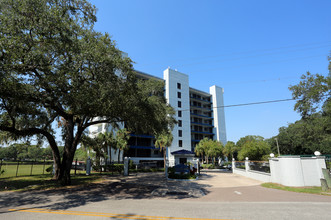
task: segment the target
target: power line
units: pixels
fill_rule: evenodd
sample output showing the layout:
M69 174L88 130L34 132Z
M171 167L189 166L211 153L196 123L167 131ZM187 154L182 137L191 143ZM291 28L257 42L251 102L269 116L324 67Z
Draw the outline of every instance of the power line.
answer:
M297 99L290 98L290 99L271 100L267 101L255 102L249 103L245 103L229 105L218 106L212 107L213 109L218 108L222 108L235 107L244 106L253 105L264 104L273 103L289 101L299 100ZM176 110L183 111L189 111L192 109L178 109Z
M266 101L258 102L248 103L236 104L232 105L218 106L212 108L218 108L233 107L241 106L254 105L261 104L274 103L279 102L290 101L297 100L292 98L291 99L287 99L275 100Z

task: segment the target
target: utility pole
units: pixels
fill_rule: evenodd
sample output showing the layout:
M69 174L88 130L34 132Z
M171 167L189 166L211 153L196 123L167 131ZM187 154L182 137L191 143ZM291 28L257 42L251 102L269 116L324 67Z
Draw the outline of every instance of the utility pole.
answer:
M280 157L280 152L278 143L278 139L276 138L275 138L277 146L278 154Z

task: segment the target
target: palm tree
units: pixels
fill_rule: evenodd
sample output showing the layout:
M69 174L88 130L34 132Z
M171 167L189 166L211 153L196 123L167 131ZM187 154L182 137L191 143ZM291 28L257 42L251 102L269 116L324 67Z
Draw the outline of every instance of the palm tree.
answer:
M231 160L233 157L234 152L238 151L237 150L237 148L234 142L230 141L228 141L224 147L223 150L223 154L229 159L231 155Z
M164 168L165 170L166 162L166 156L167 148L171 146L173 139L173 137L171 131L166 131L168 132L163 132L159 134L156 135L155 147L160 148L158 149L163 150L164 162Z
M96 158L96 163L100 168L101 170L101 164L100 159L102 155L101 146L100 148L101 142L101 136L99 136L92 138L86 135L84 136L83 136L81 141L83 150L93 150L95 153Z
M222 143L216 140L209 140L208 144L209 144L208 152L209 156L211 156L213 160L213 163L215 166L216 162L215 158L218 157L222 157L222 153L223 147Z
M202 159L205 154L205 159L208 165L209 161L208 146L207 142L208 143L210 139L206 137L204 139L200 140L200 142L196 145L196 149L195 151L197 154L202 156Z
M120 154L121 150L124 151L128 149L128 141L130 137L129 135L130 131L129 133L125 128L123 129L119 129L116 133L116 147L118 150L118 163L120 160Z
M202 145L197 144L194 150L194 152L195 152L197 156L201 156L201 161L203 164L204 156L204 151L202 147L200 146Z
M102 146L103 150L108 152L108 161L111 161L111 148L115 148L116 141L115 140L113 136L113 133L111 132L105 132L100 134L99 134L102 144Z

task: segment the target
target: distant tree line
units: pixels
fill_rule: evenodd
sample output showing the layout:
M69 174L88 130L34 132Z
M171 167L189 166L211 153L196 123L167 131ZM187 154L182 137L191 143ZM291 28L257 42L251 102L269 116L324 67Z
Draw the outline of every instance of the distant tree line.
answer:
M264 139L260 136L247 136L242 138L236 143L230 141L225 145L224 150L227 157L242 160L247 157L251 160L258 160L267 159L269 153L273 152L275 154L278 152L277 147L277 140L281 156L282 155L313 155L316 150L324 154L331 154L331 57L329 57L329 74L325 76L318 74L312 74L308 72L301 77L301 81L296 85L288 87L292 93L293 99L297 99L294 110L301 114L301 119L284 127L279 128L279 134L269 139Z
M14 143L7 147L1 147L0 145L0 159L11 160L45 160L43 159L49 160L53 160L52 148L48 147L44 148L37 145L31 145L28 143ZM80 148L76 150L74 159L81 160L85 161L87 159L87 155L86 151L81 148ZM59 150L62 154L64 147L63 146L59 146Z
M262 136L249 135L239 139L239 141L235 143L231 141L228 141L223 150L224 155L228 157L229 160L233 160L231 159L234 158L237 160L243 160L247 157L251 160L265 160L270 156L268 155L272 152L271 147L268 140L263 138Z

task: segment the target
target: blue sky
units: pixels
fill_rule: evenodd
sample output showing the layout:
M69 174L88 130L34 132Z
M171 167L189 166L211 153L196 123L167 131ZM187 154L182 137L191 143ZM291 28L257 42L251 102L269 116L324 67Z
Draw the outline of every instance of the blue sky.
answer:
M234 1L216 0L197 1L191 0L148 0L123 0L119 1L107 0L92 0L91 2L98 8L96 30L104 33L108 32L116 42L119 49L128 53L130 58L135 62L134 67L138 70L163 78L163 70L169 67L189 75L190 86L208 92L210 86L217 85L224 88L224 104L229 105L291 98L291 93L288 89L289 85L294 85L298 83L301 75L308 71L327 75L328 58L331 48L331 0L294 0L288 1L238 0ZM294 122L300 118L299 114L293 111L294 101L268 104L225 108L227 139L236 142L241 137L248 135L260 135L267 138L277 135L278 128Z

